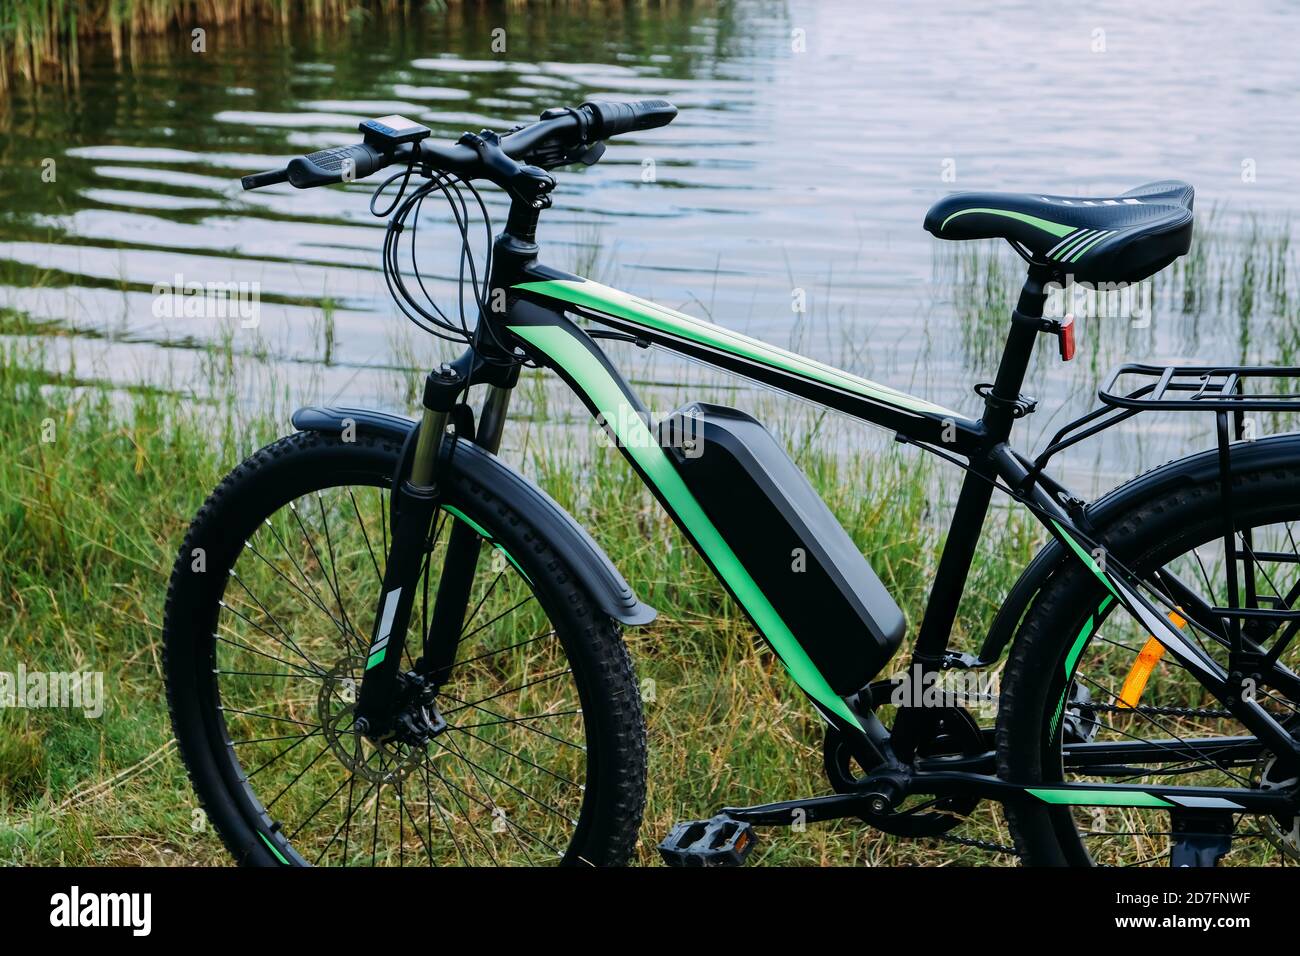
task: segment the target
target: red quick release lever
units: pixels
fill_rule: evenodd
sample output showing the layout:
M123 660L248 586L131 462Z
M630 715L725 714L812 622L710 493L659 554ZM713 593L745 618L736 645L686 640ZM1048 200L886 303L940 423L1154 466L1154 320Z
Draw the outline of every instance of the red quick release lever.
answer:
M1059 323L1056 331L1058 339L1059 353L1062 361L1069 361L1075 356L1076 346L1074 332L1074 314L1067 314Z

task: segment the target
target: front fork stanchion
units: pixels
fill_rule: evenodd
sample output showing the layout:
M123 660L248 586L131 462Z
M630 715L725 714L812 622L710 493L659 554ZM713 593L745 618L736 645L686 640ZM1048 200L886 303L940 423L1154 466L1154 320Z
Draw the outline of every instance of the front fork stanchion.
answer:
M468 606L482 541L478 533L464 521L456 521L451 530L422 656L417 668L430 677L435 685L440 685L448 679L456 654ZM489 387L476 436L476 444L494 453L498 450L512 389L493 385Z
M392 539L356 708L355 731L374 737L385 736L392 730L398 677L402 664L408 627L426 551L430 529L438 506L437 461L450 412L463 387L459 374L445 365L443 369L429 374L425 390L424 411L409 476L394 488Z

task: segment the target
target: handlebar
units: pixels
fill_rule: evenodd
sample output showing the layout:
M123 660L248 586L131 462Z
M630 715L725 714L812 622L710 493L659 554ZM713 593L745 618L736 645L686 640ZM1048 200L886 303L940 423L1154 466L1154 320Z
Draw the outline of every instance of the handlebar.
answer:
M285 168L243 176L241 183L245 191L287 181L298 189L360 179L390 165L412 163L471 179L487 179L513 192L519 188L522 164L546 170L578 162L594 162L599 158L601 141L615 135L665 126L677 116L676 108L664 99L629 102L588 101L577 108L557 108L545 110L539 121L498 136L488 130L480 134L465 134L457 145L436 145L424 140L387 146L369 141L355 145L330 148L291 160Z

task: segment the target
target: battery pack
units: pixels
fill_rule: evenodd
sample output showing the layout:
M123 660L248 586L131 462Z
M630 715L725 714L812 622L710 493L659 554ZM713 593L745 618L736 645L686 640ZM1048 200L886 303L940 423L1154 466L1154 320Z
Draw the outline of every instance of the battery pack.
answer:
M858 548L784 449L758 421L737 409L705 403L693 403L677 410L659 424L660 439L693 496L834 691L842 697L858 692L881 671L898 648L906 629L903 614Z

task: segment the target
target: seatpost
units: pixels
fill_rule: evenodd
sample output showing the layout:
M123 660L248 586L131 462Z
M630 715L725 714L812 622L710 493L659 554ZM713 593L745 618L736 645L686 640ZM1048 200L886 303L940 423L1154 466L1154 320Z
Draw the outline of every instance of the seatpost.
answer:
M1009 436L1014 420L1025 413L1016 407L1022 403L1020 393L1038 333L1049 330L1043 325L1043 310L1047 294L1044 287L1053 275L1052 268L1031 264L1021 291L1018 303L1011 316L1011 326L993 386L985 393L986 407L981 419L995 441L1005 441Z

